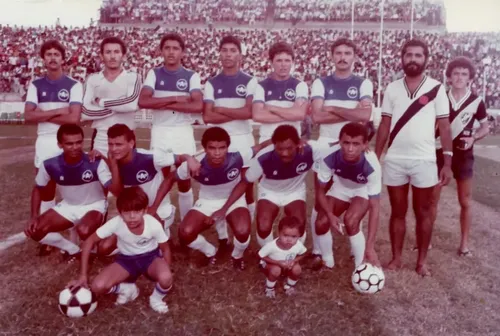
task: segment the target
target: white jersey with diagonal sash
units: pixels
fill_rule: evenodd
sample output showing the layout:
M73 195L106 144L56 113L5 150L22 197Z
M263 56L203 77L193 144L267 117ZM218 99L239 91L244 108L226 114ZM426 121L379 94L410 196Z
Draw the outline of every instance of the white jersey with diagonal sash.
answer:
M404 77L389 84L384 94L382 109L382 116L391 117L391 124L386 159L398 159L419 160L436 162L435 145L435 127L437 119L448 118L449 114L449 103L445 88L440 82L425 75L413 94L408 88Z

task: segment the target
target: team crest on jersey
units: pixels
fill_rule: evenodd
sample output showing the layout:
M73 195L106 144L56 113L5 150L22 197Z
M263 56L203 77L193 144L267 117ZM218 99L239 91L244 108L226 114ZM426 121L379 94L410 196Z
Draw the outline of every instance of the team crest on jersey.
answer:
M299 164L296 168L296 173L300 174L304 172L307 168L307 163L303 162Z
M137 240L137 245L142 246L144 246L151 240L147 238L144 238L140 239L138 242Z
M247 90L245 85L241 84L236 87L236 91L237 95L242 97L246 96Z
M85 170L82 175L82 181L87 182L87 183L92 181L93 179L93 174L91 170Z
M357 175L357 181L360 183L366 183L367 181L366 177L362 174L361 173Z
M472 116L472 114L468 112L466 112L461 116L461 120L463 125L467 125L469 123Z
M176 83L177 90L178 89L183 91L187 89L188 85L188 83L186 79L179 79Z
M69 94L68 90L64 89L63 89L58 92L58 98L63 101L68 101L69 99Z
M330 89L329 92L330 95L333 95L334 94L334 90L332 89Z
M353 86L349 87L349 88L347 92L348 97L352 99L358 97L358 89L356 87Z
M236 179L239 175L240 172L238 168L234 168L230 170L227 174L227 178L232 181L232 180Z
M429 98L425 95L421 96L419 99L419 103L423 105L425 105L429 102Z
M285 98L289 99L287 100L291 100L295 99L296 95L295 91L292 89L287 89L285 92Z
M140 170L136 175L136 178L138 182L143 183L147 181L149 177L149 176L148 172L144 170Z

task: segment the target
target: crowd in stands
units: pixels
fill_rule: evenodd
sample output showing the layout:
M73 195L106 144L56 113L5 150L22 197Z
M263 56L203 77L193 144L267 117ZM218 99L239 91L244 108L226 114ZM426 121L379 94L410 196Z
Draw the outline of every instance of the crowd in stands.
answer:
M330 22L335 21L351 21L352 0L105 0L101 10L101 22L110 23L139 22L170 22L194 23L225 22L229 21L250 24L265 20L269 17L277 21L287 21L291 22L310 21ZM442 1L436 0L414 0L414 20L423 22L429 25L444 25L444 14ZM411 15L411 0L385 0L384 7L384 20L402 22L409 22ZM380 20L380 4L382 0L355 0L355 22L371 22Z
M144 75L149 69L162 63L158 45L162 35L167 31L162 28L150 29L136 27L127 29L92 27L71 29L66 27L16 29L4 26L0 28L0 92L14 91L23 94L27 84L32 77L41 75L43 70L42 60L38 56L38 49L44 40L56 38L62 41L67 47L67 70L70 75L83 81L86 76L101 69L99 54L99 44L103 37L112 35L119 36L125 40L129 48L125 66ZM262 79L270 72L267 50L271 43L282 40L291 43L295 49L296 57L294 75L310 84L316 77L328 74L333 68L329 55L329 47L334 40L342 36L348 36L349 32L323 29L313 30L290 29L279 31L255 29L232 31L243 40L244 58L242 64L243 70ZM442 34L426 32L415 32L415 35L425 39L431 47L431 58L429 62L428 71L431 76L439 80L444 80L444 70L449 59L462 54L473 59L478 69L478 73L472 88L478 94L483 95L483 74L486 79L486 102L489 107L500 107L500 34L466 33ZM203 82L216 73L219 67L218 50L218 42L227 31L194 28L178 30L186 39L187 48L184 65L199 72ZM354 40L359 48L359 60L355 65L355 74L368 77L373 81L377 97L379 50L379 39L378 32L370 31L355 31ZM382 88L402 75L399 52L403 41L409 38L409 31L388 31L384 31L382 80Z

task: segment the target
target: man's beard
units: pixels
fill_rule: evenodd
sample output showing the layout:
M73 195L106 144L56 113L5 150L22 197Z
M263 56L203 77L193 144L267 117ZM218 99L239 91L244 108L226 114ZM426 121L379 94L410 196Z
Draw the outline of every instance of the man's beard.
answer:
M411 77L415 77L420 75L424 72L425 68L425 64L420 65L414 62L411 62L403 66L403 70L407 76Z

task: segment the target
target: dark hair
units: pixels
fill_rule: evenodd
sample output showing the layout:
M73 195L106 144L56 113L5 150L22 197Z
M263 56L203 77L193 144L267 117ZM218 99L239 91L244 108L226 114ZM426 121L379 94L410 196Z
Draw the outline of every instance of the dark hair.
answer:
M74 124L64 124L59 127L59 128L57 132L57 142L62 143L64 134L65 135L76 135L80 134L83 139L84 135L82 128L78 125Z
M272 143L274 144L285 141L289 139L291 139L294 143L298 145L300 141L300 138L298 132L296 128L290 125L281 125L277 127L273 133L272 138Z
M126 125L124 124L115 124L108 129L107 134L108 138L116 138L120 136L124 136L125 137L127 141L136 141L134 132Z
M162 37L160 44L160 50L162 50L166 41L177 41L184 52L185 48L185 43L183 38L177 33L168 33Z
M223 37L219 45L219 52L225 44L231 44L235 45L238 49L241 54L242 50L242 49L240 40L235 36L231 35L226 35L228 36Z
M472 61L468 58L463 56L459 56L451 61L448 65L446 69L446 74L447 78L450 78L452 73L455 68L464 68L469 70L469 79L473 79L475 77L476 71L475 67Z
M123 40L118 37L110 36L112 37L107 37L103 39L100 45L100 51L102 55L104 52L104 46L107 44L119 44L122 52L124 54L126 54L127 50L127 48Z
M411 47L419 47L423 48L425 59L427 61L429 57L429 48L426 42L420 39L410 39L404 44L401 50L401 58L403 58L406 53L408 48Z
M300 221L294 216L285 216L279 221L278 228L279 232L280 232L286 228L288 228L297 229L300 234L302 227L302 225Z
M121 191L117 198L116 205L117 208L120 213L130 211L140 211L148 208L149 200L147 194L138 186L132 186L134 187L125 188Z
M291 56L293 61L294 57L294 53L293 49L291 45L285 42L277 42L272 45L269 50L269 57L272 62L277 54L284 53L285 53Z
M353 53L355 56L357 52L357 48L355 44L351 39L345 38L339 38L332 44L331 49L332 54L333 54L336 48L342 45L344 45L353 49Z
M65 49L64 47L59 41L55 40L50 40L43 43L40 50L40 55L43 60L44 57L46 52L51 49L55 49L59 51L61 53L63 61L65 58Z
M203 133L201 141L203 148L207 148L206 147L209 141L226 142L228 147L230 146L231 142L230 137L226 130L220 127L210 127Z
M364 142L368 141L368 131L367 127L363 124L358 122L349 122L348 124L344 125L341 129L339 136L340 140L344 134L348 136L353 137L361 136Z

